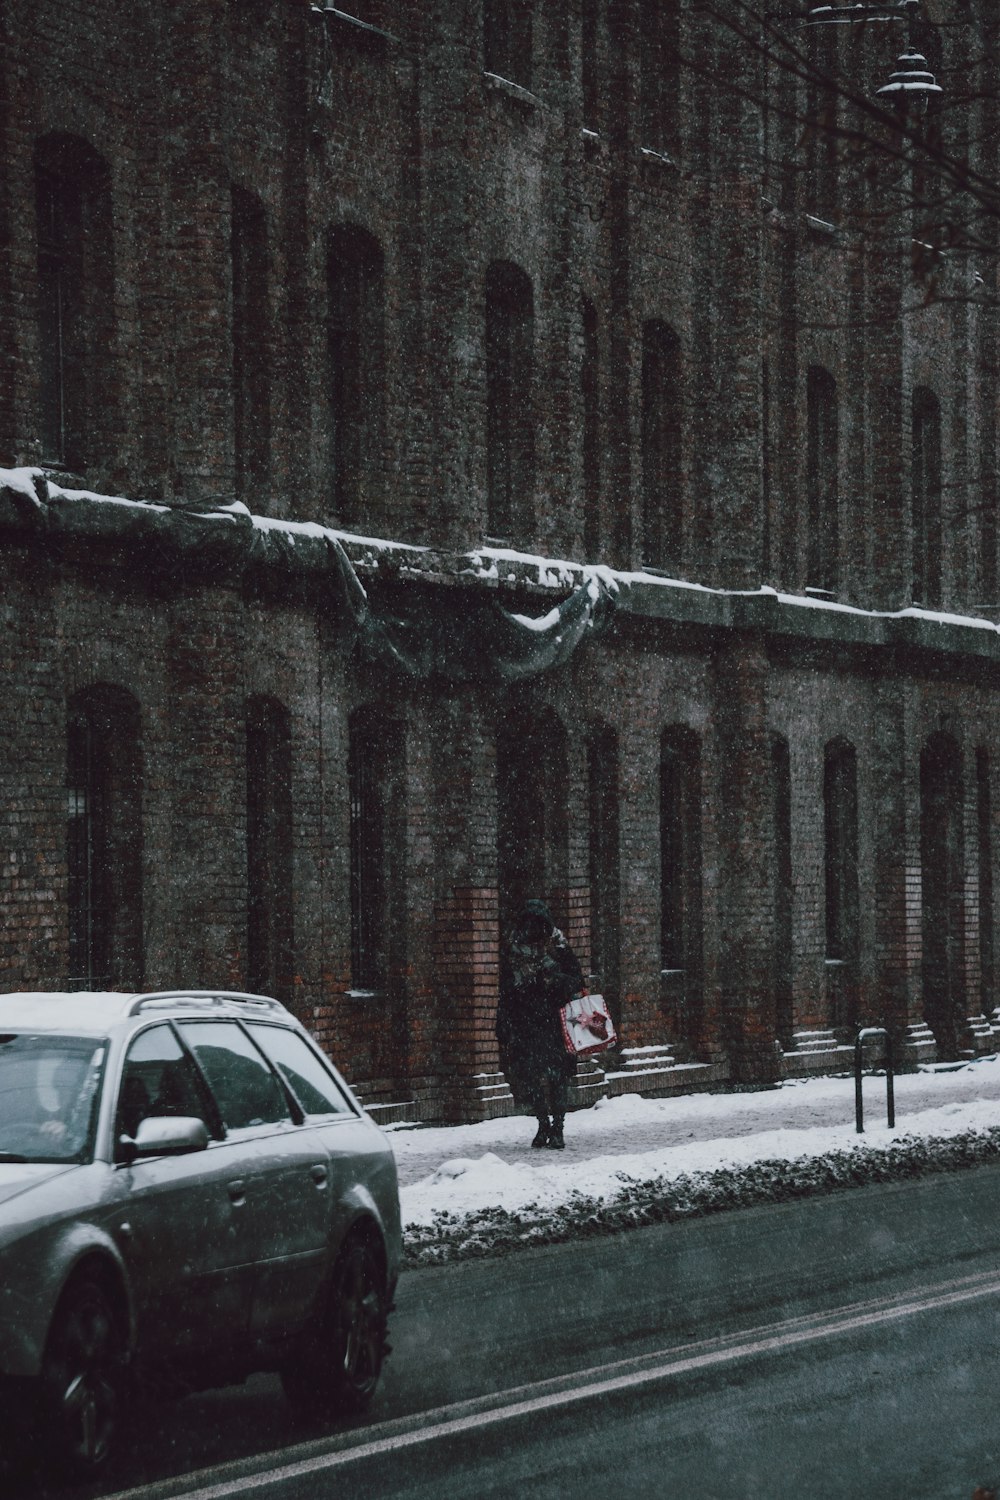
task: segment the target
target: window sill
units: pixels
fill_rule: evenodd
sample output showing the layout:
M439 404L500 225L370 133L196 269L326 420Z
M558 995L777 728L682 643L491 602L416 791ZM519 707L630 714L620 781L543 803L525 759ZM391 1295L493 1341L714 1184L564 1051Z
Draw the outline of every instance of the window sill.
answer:
M661 150L642 145L639 149L639 154L643 164L656 168L669 168L677 170L677 163L669 154Z
M349 13L331 6L314 6L326 20L331 29L339 33L346 39L380 50L390 45L399 46L399 38L393 34L363 21Z
M385 992L379 989L351 988L344 992L344 998L366 1002L382 1001L385 997Z
M834 240L838 234L838 227L833 223L817 216L806 213L804 217L808 228L821 237Z
M496 93L529 111L546 108L540 98L528 89L500 75L485 71L482 75L484 86L487 90Z

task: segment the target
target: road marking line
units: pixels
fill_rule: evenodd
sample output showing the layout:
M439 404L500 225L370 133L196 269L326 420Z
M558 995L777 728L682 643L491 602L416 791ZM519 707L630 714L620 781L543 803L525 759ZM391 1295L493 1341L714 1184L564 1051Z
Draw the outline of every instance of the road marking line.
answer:
M990 1273L950 1281L885 1302L855 1303L831 1313L806 1314L777 1324L676 1348L666 1360L662 1351L536 1383L381 1424L384 1437L371 1428L366 1441L347 1446L355 1433L345 1434L335 1450L323 1439L323 1451L289 1462L286 1449L241 1461L258 1467L256 1471L186 1490L175 1485L204 1480L236 1465L220 1466L178 1479L156 1482L105 1497L109 1500L145 1500L158 1494L174 1500L224 1500L249 1490L255 1490L517 1418L578 1403L760 1355L786 1351L805 1344L1000 1293L1000 1276ZM284 1462L263 1470L258 1465L283 1458Z

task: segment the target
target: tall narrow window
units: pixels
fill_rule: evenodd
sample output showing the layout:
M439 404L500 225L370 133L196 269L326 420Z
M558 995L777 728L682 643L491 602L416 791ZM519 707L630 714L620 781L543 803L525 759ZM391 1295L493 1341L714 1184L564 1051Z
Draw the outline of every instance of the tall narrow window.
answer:
M809 526L807 564L807 584L817 589L835 592L838 580L839 531L839 448L837 387L834 378L821 366L810 366L807 373L807 493Z
M838 97L840 90L837 84L836 27L820 23L809 28L807 40L805 127L803 134L807 155L807 210L828 222L836 222L838 214Z
M596 562L600 559L601 536L600 515L601 496L600 371L597 314L592 302L585 297L582 302L582 324L583 342L580 374L583 426L582 437L583 489L584 516L583 520L584 548L587 561Z
M581 100L584 127L597 132L601 129L599 53L599 0L584 0L581 31Z
M376 503L384 421L384 262L379 244L367 231L344 225L330 232L327 261L330 405L330 463L333 505L340 522L356 525Z
M141 987L143 966L142 902L142 768L138 703L125 691L102 685L79 693L70 704L67 728L67 854L68 876L69 982L79 988Z
M684 971L691 976L700 969L702 895L701 785L700 752L696 734L679 726L665 731L661 745L660 782L661 922L661 962L663 970Z
M679 117L679 94L680 0L641 0L640 17L640 97L641 145L657 151L668 151L675 148Z
M98 456L100 434L108 422L108 364L113 316L113 268L111 234L110 180L107 165L86 142L69 136L49 136L38 142L35 155L35 194L38 256L39 426L44 461L82 470Z
M680 566L682 546L681 431L680 395L681 383L681 361L679 340L673 330L657 319L643 324L641 391L642 402L641 427L643 525L642 561L658 568Z
M544 717L524 712L506 715L498 729L496 748L497 778L497 838L501 929L506 932L527 898L541 895L550 899L567 884L568 849L567 770L567 735L560 721L550 713Z
M381 990L388 984L394 944L394 920L398 922L398 902L404 870L401 807L403 772L403 736L398 724L379 715L362 711L351 717L349 736L351 952L353 986L358 989Z
M777 1037L784 1047L790 1046L794 1029L793 1012L792 846L791 833L791 773L788 741L782 736L774 735L771 740L772 795L774 847L773 890L774 922L773 971Z
M856 1018L854 998L856 993L859 913L857 853L857 778L856 755L853 746L843 741L833 741L826 748L824 766L824 853L827 987L831 1022L836 1025L850 1026Z
M618 1005L620 989L620 894L618 758L616 734L609 726L597 725L592 730L587 743L587 762L589 817L589 846L588 851L590 903L591 967L597 975L602 989L614 1008Z
M914 390L912 404L912 484L911 488L913 553L913 600L930 608L940 607L942 594L942 471L940 402L933 392L922 386Z
M964 916L965 880L962 806L963 796L961 752L955 740L941 732L930 737L920 755L920 822L922 889L922 956L924 1017L935 1036L940 1059L956 1059L964 1030Z
M990 754L985 748L976 751L978 852L980 965L981 969L981 1007L984 1014L990 1015L997 1006L995 987L994 889L992 860L993 856L991 771Z
M287 708L266 697L253 697L247 704L247 872L248 904L247 972L249 988L288 1001L291 992L293 969L292 824L291 776L292 772L290 720Z
M270 436L269 330L266 213L258 197L236 187L232 193L231 245L234 444L235 485L238 498L247 501L267 484Z
M527 531L532 508L534 475L533 368L534 317L531 282L523 271L508 262L495 262L487 272L485 315L487 506L487 530L492 537L510 539L517 530Z
M530 90L532 80L532 0L484 0L484 66L487 71Z

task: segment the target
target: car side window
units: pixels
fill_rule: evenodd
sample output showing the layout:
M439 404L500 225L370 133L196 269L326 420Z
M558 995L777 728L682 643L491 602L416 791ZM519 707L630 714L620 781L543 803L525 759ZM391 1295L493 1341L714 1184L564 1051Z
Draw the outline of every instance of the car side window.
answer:
M143 1119L154 1116L185 1116L205 1119L206 1110L196 1073L170 1027L162 1023L143 1031L134 1039L127 1052L119 1093L115 1132L116 1144L124 1134L132 1139Z
M348 1103L335 1081L303 1038L298 1034L283 1027L250 1023L249 1028L259 1045L279 1071L307 1117L352 1113Z
M224 1125L230 1130L284 1121L290 1119L288 1103L280 1084L251 1040L236 1022L216 1021L179 1023L179 1028L205 1074L219 1107Z

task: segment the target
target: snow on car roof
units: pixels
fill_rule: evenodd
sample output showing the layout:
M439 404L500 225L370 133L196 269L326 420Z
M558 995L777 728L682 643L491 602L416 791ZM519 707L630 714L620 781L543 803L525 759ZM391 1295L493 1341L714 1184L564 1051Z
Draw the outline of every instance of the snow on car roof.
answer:
M132 995L124 992L39 992L0 993L0 1028L70 1031L80 1034L103 1033L124 1017Z

